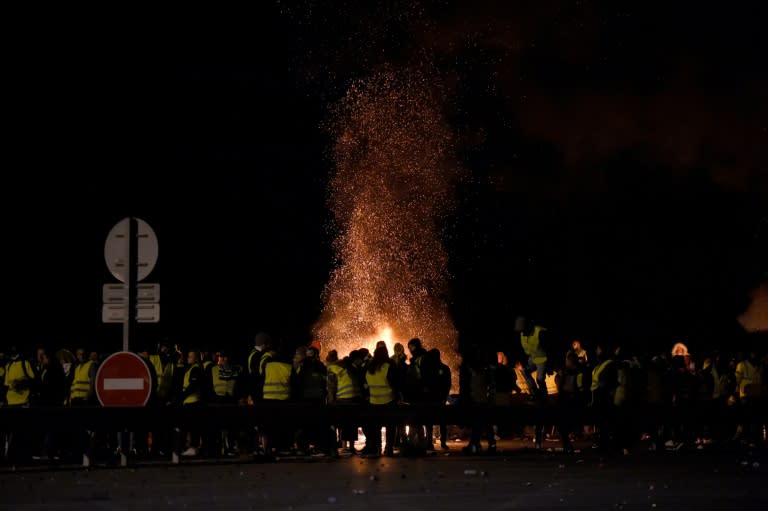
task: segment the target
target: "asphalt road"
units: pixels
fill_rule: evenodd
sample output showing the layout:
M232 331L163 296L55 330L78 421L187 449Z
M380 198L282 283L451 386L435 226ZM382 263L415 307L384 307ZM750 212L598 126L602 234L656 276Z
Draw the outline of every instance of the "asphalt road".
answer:
M395 458L300 461L286 460L275 463L217 463L197 461L175 466L153 464L130 468L82 470L73 466L52 471L42 467L0 473L0 509L48 510L78 509L92 511L111 509L248 510L277 509L286 511L313 510L431 510L601 509L622 510L740 509L753 510L768 509L768 485L763 452L729 451L701 451L651 454L646 452L604 458L588 450L570 457L522 448L518 445L505 445L505 451L495 456L465 456L457 448L425 458Z

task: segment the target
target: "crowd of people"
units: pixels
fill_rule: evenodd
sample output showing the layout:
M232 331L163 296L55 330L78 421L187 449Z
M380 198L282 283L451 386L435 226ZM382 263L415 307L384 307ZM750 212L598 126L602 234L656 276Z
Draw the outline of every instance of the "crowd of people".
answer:
M575 439L591 441L593 448L630 454L644 438L652 449L704 448L708 444L733 442L751 444L765 441L765 424L759 421L733 426L718 419L732 407L762 407L765 392L767 359L753 352L729 356L722 352L695 358L678 342L672 350L654 355L631 353L619 346L597 343L590 352L579 340L572 341L566 353L558 352L547 328L521 317L516 324L516 348L498 352L479 346L466 350L458 374L458 394L452 394L452 372L437 349L429 349L416 337L405 345L395 343L391 354L382 340L372 352L363 347L341 355L334 350L323 354L318 342L287 352L266 333L258 333L246 358L236 364L225 351L185 350L169 342L161 342L152 350L139 350L152 378L152 392L148 407L198 407L208 404L246 406L261 402L291 402L344 407L379 407L462 404L509 406L516 402L557 411L549 419L511 432L470 415L455 435L469 439L463 451L470 453L494 452L499 434L531 435L535 449L541 449L546 438L559 438L563 453L573 453ZM104 437L100 442L142 456L168 457L173 451L187 457L250 455L267 459L277 454L321 457L419 455L439 448L448 449L448 425L407 425L385 420L351 421L327 427L265 428L205 432L179 432L175 442L173 428L136 434L130 446ZM86 349L51 351L40 347L32 358L13 348L0 355L0 407L99 406L93 389L101 354ZM94 432L65 436L54 431L38 438L5 424L3 457L16 465L32 458L53 459L79 455L95 443ZM648 410L697 410L697 421L669 420ZM356 449L363 436L364 446Z

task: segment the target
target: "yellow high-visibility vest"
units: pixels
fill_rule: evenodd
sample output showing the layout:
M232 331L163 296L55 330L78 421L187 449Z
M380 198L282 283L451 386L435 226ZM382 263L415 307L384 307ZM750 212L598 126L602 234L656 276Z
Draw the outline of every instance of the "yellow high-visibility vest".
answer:
M750 397L755 397L761 395L761 387L760 374L757 368L748 360L743 360L737 364L735 371L735 375L739 391L740 398Z
M372 373L366 371L365 376L369 391L369 403L376 405L382 405L391 403L395 399L394 392L387 378L389 363L384 363L376 372Z
M593 369L592 376L592 380L591 391L596 391L599 387L599 378L601 374L613 361L609 359L602 362L597 366Z
M35 378L35 374L31 365L27 360L13 360L6 367L4 381L4 385L8 388L6 396L6 403L9 405L25 405L29 403L31 381Z
M186 372L184 377L183 384L183 391L186 392L190 384L190 379L191 373L194 368L198 368L202 367L198 364L194 364L189 367ZM202 397L199 391L189 395L184 399L183 403L184 405L193 404L201 401Z
M217 365L212 368L212 381L215 394L220 397L232 397L234 394L235 382L235 378L226 379L222 379L220 375L220 367Z
M175 367L173 363L164 364L160 355L154 354L156 355L150 355L150 360L155 369L157 378L157 394L160 399L165 400L169 399L171 395L174 371Z
M95 362L89 360L77 365L74 372L74 378L71 386L70 399L80 399L84 400L88 399L91 393L93 383L90 379L90 371Z
M336 375L337 383L336 394L335 399L352 399L360 396L359 388L345 367L339 364L332 364L327 368Z
M263 390L263 398L266 400L275 400L284 401L290 399L290 381L292 365L285 363L272 360L264 366L265 376L265 380Z
M521 332L521 344L525 354L531 358L535 364L544 364L547 360L546 352L542 349L540 341L540 334L546 331L546 329L536 325L532 334L528 336Z

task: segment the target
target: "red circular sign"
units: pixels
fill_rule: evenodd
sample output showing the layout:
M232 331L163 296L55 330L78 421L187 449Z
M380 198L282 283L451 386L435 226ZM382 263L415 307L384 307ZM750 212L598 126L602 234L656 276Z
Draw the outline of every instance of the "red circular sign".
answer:
M147 365L141 357L131 352L118 352L111 355L100 365L96 375L96 392L99 402L105 407L144 407L150 396L152 388L151 375Z

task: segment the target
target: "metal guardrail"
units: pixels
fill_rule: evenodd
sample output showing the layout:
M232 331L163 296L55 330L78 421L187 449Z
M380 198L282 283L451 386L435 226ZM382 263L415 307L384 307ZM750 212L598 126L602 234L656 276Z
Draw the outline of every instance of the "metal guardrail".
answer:
M415 404L395 406L343 405L335 406L301 403L262 403L251 406L225 405L212 405L185 407L106 408L94 407L65 408L61 407L0 408L0 430L9 431L59 432L91 430L110 431L143 431L177 427L201 430L232 429L259 426L301 427L349 422L360 424L371 422L413 424L452 424L469 426L481 422L503 425L534 424L538 423L557 424L561 419L562 409L556 406L516 405L504 406ZM670 407L639 406L615 411L625 417L651 422L702 424L722 424L765 423L768 419L768 406L703 407L678 408ZM568 417L572 421L581 421L586 425L594 420L595 411L586 407L577 417Z

